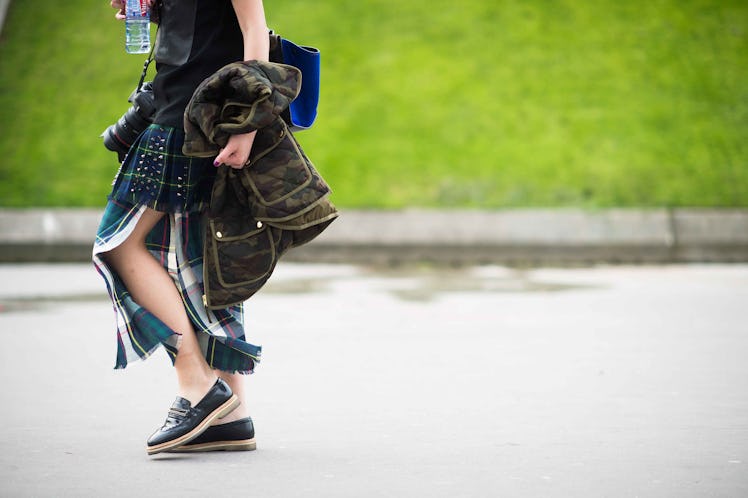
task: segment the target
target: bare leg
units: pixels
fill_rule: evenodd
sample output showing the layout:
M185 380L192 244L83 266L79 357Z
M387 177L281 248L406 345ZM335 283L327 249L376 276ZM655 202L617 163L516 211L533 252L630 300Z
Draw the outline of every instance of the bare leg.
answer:
M165 214L151 209L146 209L134 230L125 242L105 255L105 259L114 269L123 281L135 301L152 313L173 330L181 334L181 340L175 363L178 385L178 395L187 399L194 405L205 395L215 382L217 374L208 365L199 346L195 332L185 310L179 291L168 273L146 248L145 243L146 235Z
M219 372L219 376L230 386L234 394L236 394L240 400L241 404L224 418L215 421L214 425L232 422L249 416L249 410L247 401L246 385L245 387L246 376L239 374L231 374L224 372Z

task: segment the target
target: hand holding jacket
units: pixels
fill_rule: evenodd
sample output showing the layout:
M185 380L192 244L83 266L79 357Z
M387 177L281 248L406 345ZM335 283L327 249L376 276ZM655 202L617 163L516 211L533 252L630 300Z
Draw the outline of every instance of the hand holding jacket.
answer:
M247 163L256 134L256 132L251 132L245 134L231 135L228 140L226 147L222 148L214 161L214 165L218 167L223 163L235 169L242 169Z
M239 63L228 64L202 82L195 91L185 111L184 119L185 139L183 150L184 154L202 157L216 156L222 147L226 147L230 136L247 133L265 128L275 122L298 94L301 86L301 73L297 68L287 65L253 60Z
M235 135L257 131L246 169L232 169L224 165L219 168L213 188L205 231L204 270L205 301L208 308L221 308L244 301L260 289L271 275L280 256L290 249L310 241L322 232L339 214L329 199L330 189L303 151L281 116L300 89L301 77L299 70L292 66L259 61L228 64L199 85L185 111L185 136L183 151L186 155L209 157L215 155Z

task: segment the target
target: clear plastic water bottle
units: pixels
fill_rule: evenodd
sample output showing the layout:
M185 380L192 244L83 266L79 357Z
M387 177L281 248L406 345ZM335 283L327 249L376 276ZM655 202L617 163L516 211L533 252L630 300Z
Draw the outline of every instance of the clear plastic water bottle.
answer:
M127 53L134 54L148 53L150 50L150 25L149 12L146 0L126 0L126 12L125 27L126 35L125 48Z

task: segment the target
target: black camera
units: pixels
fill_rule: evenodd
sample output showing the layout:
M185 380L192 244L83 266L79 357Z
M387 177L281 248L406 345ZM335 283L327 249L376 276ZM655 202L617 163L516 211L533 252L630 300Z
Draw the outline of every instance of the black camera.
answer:
M118 154L119 162L123 161L130 147L142 131L150 125L153 120L156 110L152 82L146 82L132 93L127 101L133 104L116 123L108 127L101 135L106 148Z

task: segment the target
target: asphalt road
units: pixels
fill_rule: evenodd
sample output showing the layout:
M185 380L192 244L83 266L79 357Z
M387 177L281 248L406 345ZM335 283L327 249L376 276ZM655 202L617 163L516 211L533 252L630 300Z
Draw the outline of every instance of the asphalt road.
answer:
M162 496L363 497L748 497L748 265L513 270L495 266L443 269L418 266L394 269L282 264L267 287L247 304L247 318L250 340L263 346L263 362L250 380L259 450L253 452L146 456L145 439L162 421L174 395L175 380L164 354L116 372L113 314L101 281L89 265L0 265L0 495L12 497Z

